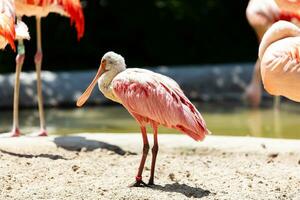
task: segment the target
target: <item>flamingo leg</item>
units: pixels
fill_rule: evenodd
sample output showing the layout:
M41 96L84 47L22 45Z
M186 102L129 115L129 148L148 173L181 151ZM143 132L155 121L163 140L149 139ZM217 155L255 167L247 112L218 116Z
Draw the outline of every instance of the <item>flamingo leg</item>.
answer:
M14 137L20 136L19 123L19 100L20 82L20 75L24 61L25 57L25 47L22 39L18 40L18 53L16 57L16 71L14 87L14 92L13 111L13 125L11 133L9 133L9 136Z
M147 184L142 181L142 174L144 167L148 152L149 152L149 144L147 136L146 129L143 125L141 128L141 131L143 139L143 149L142 158L139 166L138 171L135 182L132 184L128 186L132 187L136 187L147 186Z
M255 108L259 107L259 106L261 102L262 91L261 84L260 65L260 61L258 58L253 71L251 83L247 86L244 96L245 94L245 100L249 103L251 107Z
M148 184L149 185L154 185L154 176L156 160L159 147L158 149L157 129L157 126L153 126L153 130L154 144L152 150L152 156L151 171L150 178Z
M274 96L274 110L280 110L281 99L280 96Z
M37 78L37 84L38 104L39 111L40 125L40 131L38 135L39 136L47 136L46 126L44 114L43 104L42 87L41 74L42 56L43 58L42 50L41 31L41 19L40 17L36 17L36 21L37 39L37 51L35 57L35 63Z

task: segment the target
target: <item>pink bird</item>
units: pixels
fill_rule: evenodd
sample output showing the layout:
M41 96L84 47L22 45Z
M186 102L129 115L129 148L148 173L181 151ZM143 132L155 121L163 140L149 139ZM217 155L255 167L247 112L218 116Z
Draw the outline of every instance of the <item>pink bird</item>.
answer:
M247 19L249 23L255 31L257 35L258 40L260 43L264 34L272 25L274 23L280 20L290 21L294 23L299 24L300 20L300 13L293 12L292 10L287 10L280 7L276 4L275 0L255 0L250 0L247 8L246 13ZM261 101L261 87L260 64L260 60L258 59L256 63L255 68L253 72L251 83L249 85L246 89L245 96L248 101L249 101L250 105L254 107L258 107ZM276 0L277 1L295 1L293 0ZM279 102L279 99L276 100Z
M263 38L259 50L259 57L261 60L261 72L262 80L264 87L270 94L278 96L281 95L286 97L296 102L300 102L300 29L293 24L285 21L279 21L272 26L266 33Z
M125 59L120 55L113 52L108 52L103 57L98 71L92 82L76 103L80 108L88 99L94 87L98 81L99 90L108 98L123 105L134 118L139 123L143 139L143 152L142 157L135 182L130 186L147 186L142 180L142 174L149 148L149 145L146 130L146 125L149 124L152 126L154 138L154 145L152 149L152 159L150 179L148 185L154 185L154 172L158 148L157 129L160 124L169 128L173 128L188 135L197 141L204 139L205 135L209 133L204 120L196 108L188 99L175 81L170 78L148 70L136 68L126 69Z
M40 129L39 136L47 136L46 126L43 107L42 88L41 76L42 54L41 25L41 18L46 16L52 12L57 13L70 18L72 23L74 22L77 30L78 40L82 37L84 33L84 17L82 8L79 0L15 0L16 14L19 19L23 16L36 16L37 38L37 51L35 57L35 62L37 77L37 84L38 102L40 122ZM19 111L18 106L19 102L20 74L23 64L25 56L25 49L22 38L18 43L18 54L16 58L16 75L14 93L14 100L13 123L13 127L10 136L20 136L19 125Z
M300 14L299 12L300 10L300 0L275 0L277 4L280 8L281 9L286 10L286 11L295 13Z
M30 38L27 27L24 23L20 21L19 20L17 24L15 24L15 8L14 1L12 0L0 0L0 49L4 49L8 43L11 47L14 51L15 49L14 39L28 39Z

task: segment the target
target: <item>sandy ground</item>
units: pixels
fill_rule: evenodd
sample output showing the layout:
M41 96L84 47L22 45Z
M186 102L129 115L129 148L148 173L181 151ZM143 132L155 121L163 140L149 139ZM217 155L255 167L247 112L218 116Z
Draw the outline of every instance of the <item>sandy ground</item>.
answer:
M110 134L82 134L66 137L30 138L32 137L6 138L0 138L0 199L131 199L212 199L300 199L300 140L276 140L241 137L224 137L210 136L203 142L197 143L183 135L159 135L160 149L157 162L155 186L151 188L131 188L127 187L134 179L141 155L141 135L137 134L126 135ZM144 173L144 180L148 182L151 154L149 154Z

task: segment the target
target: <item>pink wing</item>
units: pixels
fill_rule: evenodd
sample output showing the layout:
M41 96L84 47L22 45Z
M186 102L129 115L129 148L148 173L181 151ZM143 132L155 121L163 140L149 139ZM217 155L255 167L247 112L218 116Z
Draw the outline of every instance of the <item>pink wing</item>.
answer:
M83 11L80 1L81 0L22 0L26 3L30 5L34 5L43 7L51 5L56 5L60 7L70 16L71 22L71 23L75 23L75 28L76 26L78 40L82 38L84 33L84 29L85 23Z
M14 51L15 49L15 47L14 40L16 36L14 23L15 13L14 7L13 0L0 0L0 37L2 36L4 39L5 44L0 44L0 46L4 48L5 47L8 42Z
M162 125L167 127L176 129L187 134L195 140L203 140L205 136L209 132L201 115L194 106L187 98L177 84L171 79L162 75L151 72L151 71L135 69L128 69L113 80L113 89L115 94L120 100L124 106L135 118L142 126L149 122L153 126L158 125Z
M277 21L281 20L290 21L292 22L294 18L295 19L299 21L300 21L300 12L299 14L300 8L300 1L298 0L275 0L275 1L280 9L281 9L281 12L278 20Z
M282 10L280 13L279 17L276 21L284 20L287 21L293 22L294 18L295 19L299 21L300 21L300 16L299 14L295 12Z
M299 12L300 8L299 10L300 6L300 0L275 0L275 1L280 8L283 9L284 9L291 12Z
M85 21L84 18L83 10L81 5L80 0L58 0L58 4L62 6L66 12L70 15L71 20L71 24L75 22L75 28L76 26L78 40L82 38L84 34Z
M264 87L270 94L275 95L281 95L295 101L300 102L300 92L299 94L300 86L300 29L295 25L291 23L285 21L281 21L274 24L265 34L262 40L259 51L259 56L261 60L261 69L262 80Z

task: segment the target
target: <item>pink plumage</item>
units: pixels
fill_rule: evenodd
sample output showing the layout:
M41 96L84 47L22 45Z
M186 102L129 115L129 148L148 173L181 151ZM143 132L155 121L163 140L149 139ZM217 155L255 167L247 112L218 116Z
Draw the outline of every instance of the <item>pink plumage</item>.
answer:
M197 141L203 140L206 134L210 133L206 126L205 122L201 115L193 104L187 98L177 83L172 79L166 76L147 70L136 68L126 69L125 59L120 55L113 52L108 52L103 57L98 71L95 77L84 93L80 96L77 102L77 106L82 106L87 100L91 94L93 89L97 83L101 92L108 98L123 105L136 120L140 126L143 139L143 153L135 182L130 186L136 186L147 185L142 180L142 174L149 148L149 144L147 135L146 126L148 124L152 125L154 142L152 150L152 161L149 181L148 185L154 184L154 175L156 159L158 151L158 126L162 125L167 127L176 129L188 135Z
M16 35L15 30L14 24L15 12L14 7L13 0L0 0L0 48L4 48L8 42L12 48L13 49L15 50L15 46L14 41Z
M37 91L39 111L40 123L41 131L37 134L40 136L47 136L46 125L44 114L43 105L42 90L41 71L43 55L42 50L42 42L41 19L46 16L50 13L56 13L71 19L71 24L75 23L75 26L77 30L77 36L78 40L83 37L84 31L84 17L82 8L80 0L14 0L16 16L20 19L23 16L34 16L36 19L36 40L37 50L34 58L35 63L37 75ZM18 111L19 81L20 83L19 76L24 62L25 56L25 48L24 44L22 40L25 37L21 37L18 46L18 54L16 58L16 75L14 99L13 126L12 131L8 134L15 137L20 135L19 124L18 116L19 117Z
M14 0L0 0L0 49L3 49L9 43L11 47L14 51L16 50L14 42L15 39L29 39L30 37L29 35L27 26L21 21L15 22L15 9Z
M17 15L22 15L44 17L51 13L51 12L60 14L71 18L71 24L75 23L75 25L77 32L78 39L82 38L84 33L84 29L85 23L83 11L80 1L81 0L15 0L16 5L16 9Z
M163 125L169 128L173 128L187 134L196 141L203 140L208 131L202 117L193 104L189 101L175 81L162 75L151 72L151 71L139 69L127 69L114 78L112 83L114 94L120 99L122 104L141 125L144 126L149 123L153 126Z

